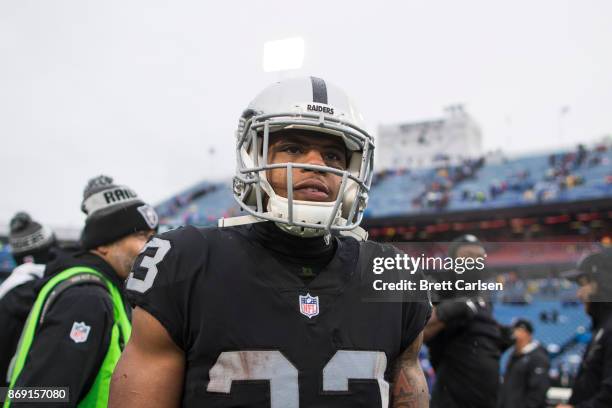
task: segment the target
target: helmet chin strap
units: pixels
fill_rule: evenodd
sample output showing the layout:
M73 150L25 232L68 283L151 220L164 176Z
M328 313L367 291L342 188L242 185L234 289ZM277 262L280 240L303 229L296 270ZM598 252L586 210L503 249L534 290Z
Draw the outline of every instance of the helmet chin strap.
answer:
M322 230L312 228L292 226L279 222L275 222L275 225L285 232L291 235L302 238L308 238L323 237L321 236L327 237L330 235L329 231L321 229Z
M323 227L327 224L335 206L335 202L314 202L293 200L292 207L292 219L295 221L313 224L319 224ZM324 228L311 228L277 222L278 227L290 234L305 238L323 236L331 232ZM289 221L289 202L286 198L275 195L269 198L268 202L267 209L273 216ZM338 222L341 212L341 204L334 216L333 226Z
M218 227L222 228L226 227L230 227L242 225L251 224L262 222L267 222L268 220L251 215L245 215L243 216L239 216L227 218L220 218L218 221ZM353 238L359 241L366 241L368 237L368 232L361 227L357 227L352 230L344 231L340 231L339 234L344 236L348 236ZM330 235L323 235L327 239ZM269 213L264 213L267 215L272 215ZM340 218L341 221L345 219Z
M275 217L290 221L294 221L312 224L320 224L323 228L311 228L279 222L275 222L277 226L284 231L292 235L305 238L329 235L330 231L323 227L327 225L337 200L330 202L318 202L297 200L293 199L291 205L288 198L278 196L268 181L265 172L261 178L261 186L263 190L268 196L266 210ZM333 217L332 225L335 225L339 222L342 209L341 202L336 212Z

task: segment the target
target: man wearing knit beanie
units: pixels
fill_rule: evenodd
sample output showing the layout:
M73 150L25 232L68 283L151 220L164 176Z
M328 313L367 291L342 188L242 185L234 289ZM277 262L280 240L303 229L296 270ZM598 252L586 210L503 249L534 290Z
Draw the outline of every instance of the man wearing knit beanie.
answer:
M24 212L18 212L11 220L10 224L9 243L11 247L12 254L17 266L12 273L0 286L0 300L11 290L36 278L42 278L44 270L44 266L49 260L53 253L52 249L56 247L56 240L54 234L50 228L42 225L31 218L30 215Z
M9 241L15 261L18 265L11 274L0 286L0 349L0 386L6 386L6 375L11 358L15 352L20 335L29 312L37 295L37 286L45 271L45 264L58 254L55 237L51 229L35 221L26 212L19 212L10 221Z
M21 338L34 337L29 341L22 341L15 356L10 374L10 387L67 387L69 392L69 406L106 407L111 374L131 331L129 319L131 311L123 293L123 284L136 257L157 228L158 219L154 209L143 201L128 187L114 184L111 177L99 176L89 181L84 191L81 209L87 216L81 238L83 250L57 264L47 266L52 276L41 288ZM3 406L15 405L18 401L10 401Z
M18 265L28 262L43 264L48 261L49 253L49 249L56 244L55 236L52 230L48 227L43 225L31 219L30 215L24 212L19 212L11 219L10 226L9 243L11 247L13 257Z
M138 231L149 231L157 228L158 218L153 208L140 200L134 191L127 187L115 185L110 177L100 176L91 180L85 190L83 202L81 208L87 217L81 239L84 249L93 249Z

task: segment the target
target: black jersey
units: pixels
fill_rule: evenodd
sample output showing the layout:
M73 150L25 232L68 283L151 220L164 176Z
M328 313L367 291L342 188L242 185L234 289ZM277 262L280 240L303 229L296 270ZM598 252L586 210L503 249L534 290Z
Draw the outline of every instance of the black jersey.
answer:
M132 301L158 319L187 357L182 403L183 407L263 407L270 408L325 407L387 407L392 363L408 345L414 341L428 320L431 310L430 302L366 302L373 277L371 266L374 256L393 256L398 252L393 246L359 241L348 237L334 237L336 249L329 263L312 280L304 281L259 242L252 225L235 227L200 229L190 226L165 233L152 239L138 258L127 286Z

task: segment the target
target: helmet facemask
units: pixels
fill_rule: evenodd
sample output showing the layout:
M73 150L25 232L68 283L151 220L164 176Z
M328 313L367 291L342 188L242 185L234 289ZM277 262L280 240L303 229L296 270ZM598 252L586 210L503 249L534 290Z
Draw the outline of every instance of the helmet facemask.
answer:
M269 114L248 110L242 115L237 135L237 168L233 189L234 197L243 210L255 217L275 222L280 228L291 234L303 237L321 236L336 231L349 231L358 227L362 219L367 203L369 189L372 177L374 144L370 135L360 128L343 120L324 113L299 112L296 104L296 112ZM268 163L268 148L270 144L270 135L274 132L286 129L300 129L333 135L342 138L350 154L346 170L326 166L298 163ZM295 200L293 188L293 169L304 169L321 173L332 173L341 177L340 187L335 201L326 202ZM287 197L282 197L275 192L267 178L266 172L275 169L286 169Z

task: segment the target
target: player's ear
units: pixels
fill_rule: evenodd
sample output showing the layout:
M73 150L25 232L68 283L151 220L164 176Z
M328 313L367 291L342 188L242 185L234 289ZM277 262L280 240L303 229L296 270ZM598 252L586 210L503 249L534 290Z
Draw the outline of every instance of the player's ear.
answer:
M107 256L109 254L110 250L110 245L102 245L97 247L93 250L103 256Z

